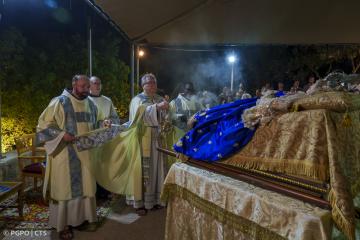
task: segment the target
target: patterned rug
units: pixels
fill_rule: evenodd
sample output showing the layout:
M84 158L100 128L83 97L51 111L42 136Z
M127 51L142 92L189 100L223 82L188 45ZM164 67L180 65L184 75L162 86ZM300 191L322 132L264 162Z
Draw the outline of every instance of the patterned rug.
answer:
M27 229L48 230L53 229L48 225L49 213L49 207L45 205L42 201L41 195L36 195L26 194L23 212L24 217L23 220L15 219L19 216L17 208L12 208L6 209L0 213L0 217L4 219L0 221L0 230L7 229ZM105 201L98 201L96 210L98 219L98 223L101 225L111 211L112 203L109 199ZM14 196L1 203L1 205L13 205L16 201L17 197L15 194Z

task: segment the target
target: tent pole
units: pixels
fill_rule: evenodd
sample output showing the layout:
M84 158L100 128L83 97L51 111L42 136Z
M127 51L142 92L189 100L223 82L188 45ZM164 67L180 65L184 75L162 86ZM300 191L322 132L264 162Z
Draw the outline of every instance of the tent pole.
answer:
M135 74L135 45L133 41L131 44L131 84L130 82L131 90L131 96L133 99L134 95L134 84L135 80L134 82Z
M91 16L88 16L88 71L90 78L92 75L92 29Z
M5 158L6 156L2 154L2 120L2 104L1 100L2 96L2 82L0 82L0 159ZM5 0L2 0L0 4L0 25L3 15L3 11L5 3Z
M2 154L2 123L1 118L2 120L1 109L2 111L1 106L2 108L1 104L2 92L1 86L1 82L0 84L0 159L5 158L6 156Z
M85 4L86 2L93 10L103 18L113 27L118 31L127 42L131 43L131 41L128 35L112 20L111 19L100 7L95 4L94 0L85 0Z
M135 54L136 62L136 86L139 87L140 85L139 72L140 62L139 51L139 47L137 44L136 49L136 56Z

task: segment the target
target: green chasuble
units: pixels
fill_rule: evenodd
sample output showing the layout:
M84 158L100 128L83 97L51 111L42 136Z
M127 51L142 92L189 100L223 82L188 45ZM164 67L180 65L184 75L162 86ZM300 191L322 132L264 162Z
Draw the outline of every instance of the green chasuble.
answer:
M166 175L168 167L174 160L167 157L157 151L155 146L160 146L171 150L173 145L182 134L181 129L173 128L166 132L161 132L160 128L161 122L157 122L161 113L156 112L154 103L142 95L139 95L132 100L130 111L129 122L119 127L113 127L110 129L103 129L90 132L79 137L78 146L80 148L87 149L92 148L91 153L97 156L89 168L94 170L94 174L98 183L106 189L114 193L127 195L132 197L135 202L143 200L145 191L154 190L151 184L153 181L157 181L157 186L153 195L157 195L162 190L162 180ZM155 172L160 177L155 180L151 179L151 174ZM156 166L150 166L153 162L153 160L158 161ZM160 98L153 101L160 101ZM111 141L107 141L110 137Z

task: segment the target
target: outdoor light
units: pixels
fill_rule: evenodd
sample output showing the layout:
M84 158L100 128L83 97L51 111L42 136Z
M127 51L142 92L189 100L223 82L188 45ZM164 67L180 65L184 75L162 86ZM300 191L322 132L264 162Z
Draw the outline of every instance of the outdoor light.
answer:
M236 55L234 54L230 54L232 55L229 55L227 59L228 61L231 65L231 83L230 88L233 93L234 88L233 90L234 82L234 63L235 63L237 59L236 60Z
M236 56L235 55L232 55L228 56L228 60L230 64L231 62L231 64L235 62L236 60Z
M136 69L136 74L137 86L141 85L140 84L140 77L139 73L140 63L140 58L141 58L145 55L145 51L141 49L138 47L137 53L137 57L136 62L137 60Z
M138 56L141 57L143 57L145 53L143 50L139 50L138 52Z

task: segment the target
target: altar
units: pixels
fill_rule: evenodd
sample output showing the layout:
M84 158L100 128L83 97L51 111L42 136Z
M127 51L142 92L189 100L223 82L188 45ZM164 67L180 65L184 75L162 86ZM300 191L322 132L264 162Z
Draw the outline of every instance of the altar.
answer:
M186 163L219 174L214 177L222 180L222 176L233 177L230 186L236 186L235 180L252 185L245 187L241 184L233 190L233 196L241 196L236 207L224 206L210 198L220 194L214 190L226 192L220 199L222 204L235 201L223 197L228 196L228 182L224 180L221 186L213 190L214 194L203 196L204 186L215 184L210 177L204 180L200 173L193 176L185 171L189 179L197 177L196 183L189 187L175 182L176 190L170 190L176 196L183 192L195 194L206 205L215 204L220 212L229 212L238 216L231 219L238 219L237 224L244 224L238 217L251 221L247 225L249 236L234 238L249 239L265 239L257 235L262 227L288 239L314 239L306 226L314 226L302 220L317 219L316 235L328 240L331 235L331 230L324 232L324 215L317 215L314 206L331 211L331 221L350 239L356 239L355 230L359 211L354 204L354 199L360 192L360 155L360 95L341 91L329 91L328 83L338 82L346 77L334 75L325 80L318 81L311 94L300 93L277 98L265 96L259 99L254 107L248 107L246 102L241 100L201 112L194 116L194 126L176 144L174 148ZM306 214L294 220L293 217L305 212L311 206L310 216ZM223 232L228 221L221 223ZM274 196L272 192L264 193L265 189L277 192ZM167 184L171 180L171 170ZM247 131L256 129L255 133ZM196 185L203 181L200 187ZM264 236L272 235L267 232ZM182 178L177 176L176 181ZM244 146L238 151L239 146ZM311 205L300 205L306 203ZM264 224L263 219L267 220Z
M255 186L229 177L191 166L185 163L176 163L171 168L165 181L163 190L162 199L168 202L165 236L167 240L188 239L272 239L302 239L306 240L317 239L330 239L333 225L331 211L320 208L305 202L270 191Z

